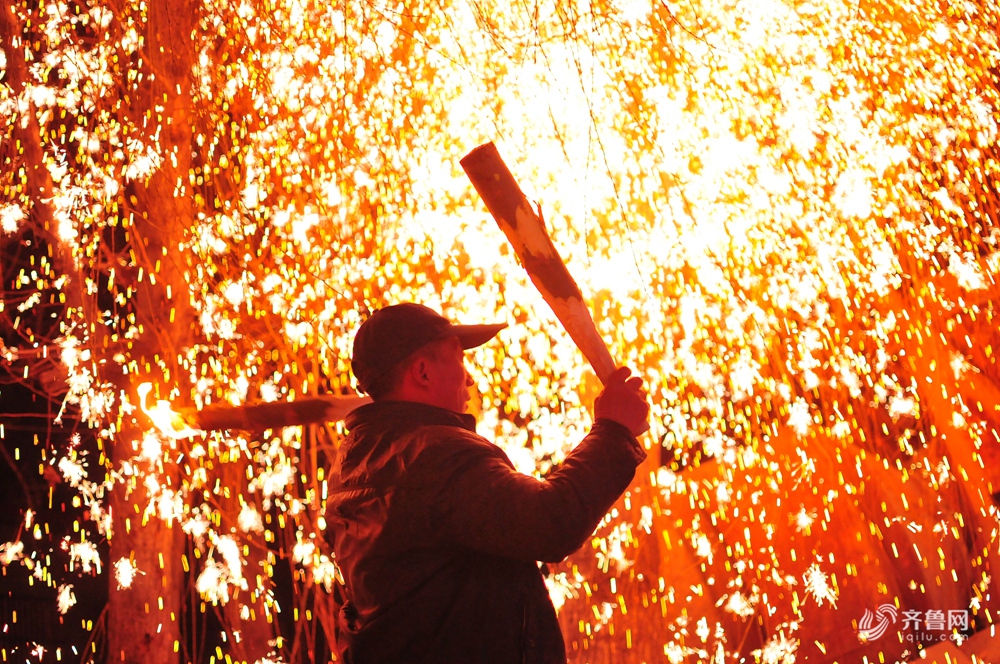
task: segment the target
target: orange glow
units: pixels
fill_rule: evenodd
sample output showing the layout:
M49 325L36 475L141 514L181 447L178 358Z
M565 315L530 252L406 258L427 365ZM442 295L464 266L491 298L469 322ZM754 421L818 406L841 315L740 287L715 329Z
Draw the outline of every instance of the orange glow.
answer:
M4 572L48 588L53 611L78 621L85 576L111 577L111 603L134 601L186 647L198 634L176 616L215 611L223 625L215 656L267 662L307 658L307 636L334 624L326 599L343 579L324 540L330 468L343 423L256 432L197 431L178 414L185 409L355 393L349 362L353 333L370 310L394 301L417 300L462 321L507 321L500 344L469 353L480 433L498 442L522 472L543 475L585 434L599 383L522 272L457 164L471 147L495 139L584 293L613 356L645 377L652 404L649 463L583 550L553 569L547 581L574 662L647 661L909 661L941 635L957 643L993 627L999 609L1000 371L997 365L1000 258L998 3L624 1L454 4L291 1L198 2L189 42L153 51L156 15L179 16L174 0L76 3L45 0L11 6L19 46L3 49L0 228L5 258L0 363L13 384L49 400L84 441L24 444L0 423L0 442L48 496L72 490L73 523L56 534L56 509L37 507L0 551ZM919 630L903 622L907 610L936 625L937 610L969 624ZM153 550L132 543L157 527L185 538ZM38 652L0 648L2 658L41 658ZM887 634L870 638L890 610L898 611ZM156 58L159 52L186 58L175 71ZM279 635L279 614L296 628Z
M181 439L204 434L204 432L190 427L182 421L180 414L172 410L169 400L157 400L153 406L148 407L146 401L148 395L153 388L152 383L143 383L138 386L137 390L140 400L140 408L153 423L161 434L173 439Z

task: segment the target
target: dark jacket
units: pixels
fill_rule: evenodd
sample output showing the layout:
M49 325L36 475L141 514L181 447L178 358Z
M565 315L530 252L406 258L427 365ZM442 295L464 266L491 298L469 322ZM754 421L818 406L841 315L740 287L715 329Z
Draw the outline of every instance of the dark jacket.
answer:
M645 453L624 425L600 419L581 443L544 482L517 472L501 449L475 433L475 418L426 405L407 402L379 402L356 409L347 418L348 433L339 450L332 478L337 485L329 497L327 514L335 559L344 574L346 603L340 612L338 645L345 662L362 664L445 663L565 663L565 649L556 616L536 561L559 561L581 546L631 480Z

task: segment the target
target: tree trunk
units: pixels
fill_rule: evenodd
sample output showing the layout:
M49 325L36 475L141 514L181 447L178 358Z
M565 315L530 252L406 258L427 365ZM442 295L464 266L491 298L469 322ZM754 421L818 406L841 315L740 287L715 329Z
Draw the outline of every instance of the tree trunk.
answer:
M134 182L134 217L123 219L136 268L141 266L148 276L133 283L135 318L141 334L132 343L133 369L120 386L136 404L136 386L148 379L160 390L160 397L188 401L190 396L184 351L192 344L194 319L179 245L193 222L189 176L192 140L190 115L192 83L194 8L188 0L153 0L148 7L148 21L143 60L148 66L147 84L133 97L133 125L144 129L143 141L154 146L162 160L159 169L144 182ZM149 464L131 479L134 487L117 483L112 498L114 529L111 545L111 563L130 556L141 573L129 589L120 590L112 577L107 616L109 660L147 664L172 664L180 658L183 578L181 563L184 537L179 523L156 515L144 516L151 497L147 481L151 476L155 481L154 491L180 491L180 479L175 452L166 447L162 464ZM109 450L115 465L136 455L137 443L150 425L145 421L124 422Z

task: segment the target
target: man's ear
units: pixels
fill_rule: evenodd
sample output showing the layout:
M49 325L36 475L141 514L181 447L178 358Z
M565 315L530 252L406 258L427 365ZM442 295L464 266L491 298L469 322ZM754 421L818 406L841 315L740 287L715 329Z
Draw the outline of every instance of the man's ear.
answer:
M430 377L427 357L418 357L411 365L407 372L414 385L420 388L425 388L430 385Z

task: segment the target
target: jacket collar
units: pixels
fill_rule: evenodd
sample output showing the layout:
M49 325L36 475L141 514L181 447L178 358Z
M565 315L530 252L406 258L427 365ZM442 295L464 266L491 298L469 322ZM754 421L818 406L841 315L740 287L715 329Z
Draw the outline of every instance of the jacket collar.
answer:
M421 426L438 425L459 427L475 433L476 421L474 416L416 402L402 401L382 401L364 405L351 411L344 420L348 431L360 426L374 426L381 428L388 424L405 424L409 428Z

